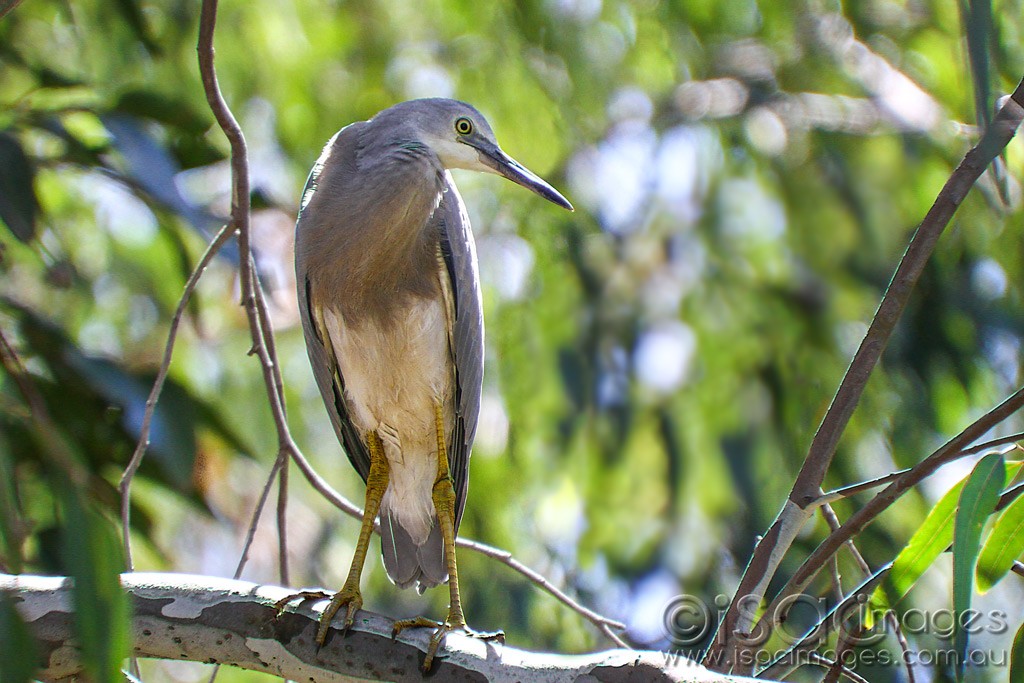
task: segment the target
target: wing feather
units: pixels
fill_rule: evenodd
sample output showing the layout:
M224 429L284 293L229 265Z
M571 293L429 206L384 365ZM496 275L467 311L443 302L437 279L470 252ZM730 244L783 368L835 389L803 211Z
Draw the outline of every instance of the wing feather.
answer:
M484 345L483 315L475 243L464 204L448 173L443 196L435 215L441 222L441 252L450 282L455 311L450 342L456 371L455 424L448 448L449 467L453 478L456 497L456 531L464 511L468 487L469 460L478 422L482 384Z
M310 281L307 268L308 255L312 250L309 241L316 235L309 230L321 226L304 224L305 210L318 192L322 173L329 157L334 156L338 165L347 167L354 163L356 134L363 123L359 122L345 127L329 140L310 174L304 187L299 217L296 227L296 283L300 316L308 354L318 387L336 433L354 467L365 482L369 472L369 455L359 431L350 419L345 399L345 382L323 319L321 299Z

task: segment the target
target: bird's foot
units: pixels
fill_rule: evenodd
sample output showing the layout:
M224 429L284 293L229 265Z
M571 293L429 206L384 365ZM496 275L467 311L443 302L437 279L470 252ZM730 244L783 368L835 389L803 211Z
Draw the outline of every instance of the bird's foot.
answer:
M352 587L347 584L333 596L330 603L323 613L320 620L316 640L317 645L323 647L332 621L342 607L346 605L346 615L342 630L346 633L353 624L355 615L362 605L362 598L358 587Z
M275 618L280 617L291 602L298 600L302 602L309 600L321 600L331 598L330 594L322 590L303 590L291 594L275 602L274 607L276 613Z
M280 600L274 605L278 615L283 612L287 604L297 599L306 600L320 600L330 598L331 602L324 610L319 621L319 626L315 641L320 648L324 645L332 621L343 605L347 607L343 629L346 633L354 622L355 613L362 607L362 598L359 589L346 584L341 590L332 595L320 590L301 591Z
M505 635L503 631L491 632L475 631L467 626L464 621L451 619L441 622L421 616L415 618L400 620L394 623L392 631L392 638L397 637L399 633L408 628L434 628L422 667L424 673L429 672L439 649L447 634L454 631L460 632L467 636L489 641L494 640L504 642Z

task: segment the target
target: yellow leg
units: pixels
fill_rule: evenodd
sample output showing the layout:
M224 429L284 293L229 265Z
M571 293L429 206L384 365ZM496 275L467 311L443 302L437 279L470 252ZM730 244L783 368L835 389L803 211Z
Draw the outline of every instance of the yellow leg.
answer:
M347 579L341 590L334 595L329 605L322 614L316 639L317 645L324 645L331 622L342 606L347 606L346 618L344 626L346 630L352 625L356 611L361 608L362 600L360 589L360 579L373 529L374 520L377 515L383 495L388 485L389 475L389 465L383 451L383 446L377 432L369 431L366 438L370 460L370 470L367 478L364 511L359 535L353 559Z
M344 605L347 609L344 627L345 631L353 624L355 615L362 605L362 599L360 589L360 580L374 523L384 493L387 488L389 479L389 464L383 452L383 447L378 435L372 431L367 433L366 440L370 458L370 470L367 478L365 502L359 537L348 576L341 590L334 594L329 605L322 614L316 638L317 646L323 646L333 618ZM304 591L277 602L276 607L280 613L287 603L298 597L309 599L327 597L323 592L313 591Z
M428 627L436 629L431 639L422 668L425 672L430 670L434 658L447 633L454 630L461 630L472 636L487 639L504 639L504 633L485 633L473 631L467 627L461 602L457 568L455 538L455 494L447 456L442 408L439 403L435 403L435 427L437 436L438 460L437 476L431 493L442 535L449 578L450 602L448 615L444 622L438 622L422 617L398 621L393 625L393 636L406 628L415 627Z

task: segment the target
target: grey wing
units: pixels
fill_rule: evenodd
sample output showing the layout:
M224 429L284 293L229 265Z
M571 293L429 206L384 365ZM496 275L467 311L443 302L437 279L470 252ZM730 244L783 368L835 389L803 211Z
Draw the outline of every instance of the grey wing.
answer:
M456 497L456 514L455 527L457 531L464 510L468 488L469 460L478 422L482 384L484 347L483 314L475 243L464 204L453 183L448 177L440 206L435 213L443 223L441 250L451 283L455 306L455 317L451 342L456 372L455 424L448 448L449 467L453 478Z
M313 302L309 278L304 278L297 283L300 315L308 354L317 384L333 426L353 466L365 482L368 476L370 463L367 449L350 418L344 398L344 379L335 359L334 352L317 306Z
M336 433L354 467L365 482L369 471L369 457L367 449L349 415L344 396L344 378L335 358L334 349L323 321L321 302L309 279L305 262L309 226L304 223L307 207L316 195L321 174L327 159L335 149L337 140L342 163L348 158L346 154L352 147L351 136L345 137L346 131L355 131L360 124L353 124L341 130L325 146L324 151L311 171L304 189L299 218L296 225L296 284L299 310L308 354L318 387Z

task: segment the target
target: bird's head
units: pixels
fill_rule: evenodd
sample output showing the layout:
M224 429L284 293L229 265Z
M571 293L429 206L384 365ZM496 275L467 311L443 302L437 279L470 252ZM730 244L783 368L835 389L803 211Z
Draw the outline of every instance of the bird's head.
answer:
M492 129L481 113L469 104L454 100L437 98L414 100L397 105L391 110L400 110L400 114L413 122L420 142L431 148L446 169L464 169L500 175L534 192L544 198L568 210L573 211L571 203L549 184L504 152L498 144Z

